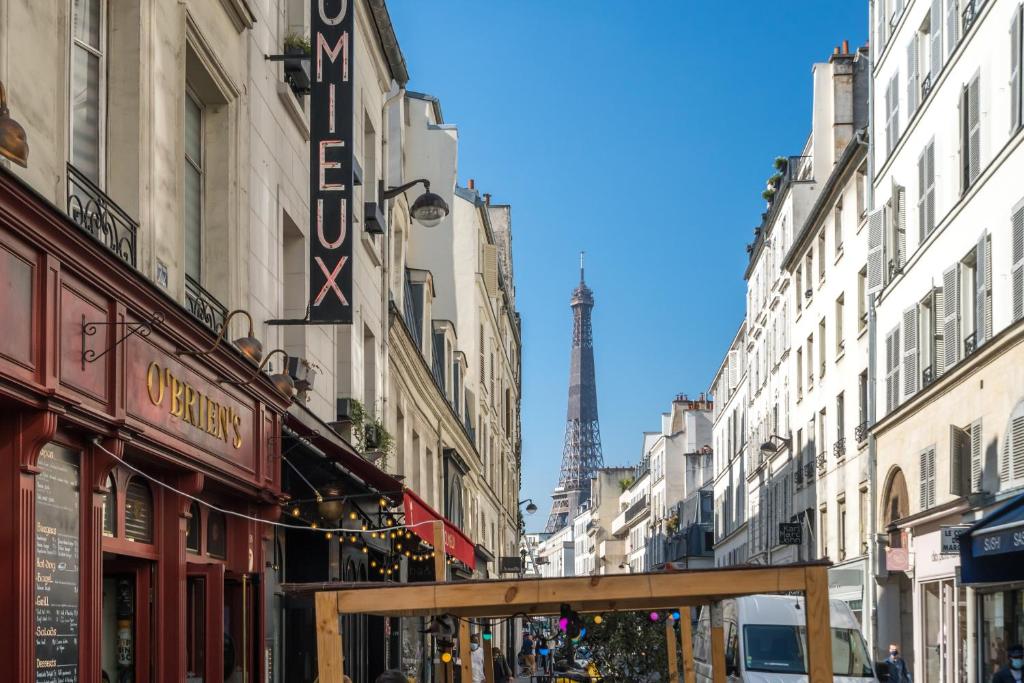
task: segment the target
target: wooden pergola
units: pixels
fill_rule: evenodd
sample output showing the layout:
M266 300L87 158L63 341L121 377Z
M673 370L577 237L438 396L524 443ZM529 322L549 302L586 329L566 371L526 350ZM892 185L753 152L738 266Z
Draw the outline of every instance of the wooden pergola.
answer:
M319 683L342 683L344 656L340 631L341 615L364 614L393 617L426 617L449 614L465 618L507 618L519 615L540 616L557 615L564 602L580 613L623 611L658 611L679 608L684 611L679 622L684 682L695 682L691 641L689 607L712 606L711 643L712 669L715 683L726 682L725 642L718 603L725 599L757 594L804 593L810 683L833 681L827 562L767 567L742 567L655 573L473 581L450 583L420 583L382 586L370 584L307 584L286 587L290 591L315 592ZM460 682L471 683L469 623L461 619L458 642L461 663ZM680 672L676 670L676 634L671 620L665 622L669 659L668 681L678 681ZM485 676L492 681L490 642L485 642Z

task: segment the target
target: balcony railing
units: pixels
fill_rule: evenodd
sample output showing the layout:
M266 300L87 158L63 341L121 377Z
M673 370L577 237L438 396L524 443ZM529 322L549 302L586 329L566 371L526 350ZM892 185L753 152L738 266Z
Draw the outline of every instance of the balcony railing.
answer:
M964 338L964 356L966 357L970 355L975 351L977 347L976 340L977 339L976 332L973 332Z
M922 387L927 388L934 380L934 370L933 366L927 366L922 371Z
M190 314L215 333L219 334L224 324L228 311L226 307L187 274L185 278L186 289L186 308Z
M803 467L804 473L804 478L805 482L809 485L815 480L816 472L816 468L815 463L811 462L807 462Z
M846 453L846 441L845 437L838 437L833 447L834 455L836 459L840 459L844 457Z
M67 164L67 212L72 221L124 261L133 267L137 267L137 241L138 223L131 218L98 187L72 165Z
M921 98L922 102L928 97L932 89L933 85L932 78L932 74L930 73L924 76L921 81Z
M964 8L962 12L962 24L963 28L962 32L962 36L966 36L973 26L977 17L978 11L982 2L977 2L977 0L967 0Z
M638 500L625 511L624 518L624 522L628 524L630 522L642 513L648 507L648 498L646 495Z
M868 423L869 422L865 421L855 427L854 434L858 444L863 442L867 440L869 432Z
M827 459L826 452L821 452L816 457L816 464L819 470L820 471L824 471L827 467Z

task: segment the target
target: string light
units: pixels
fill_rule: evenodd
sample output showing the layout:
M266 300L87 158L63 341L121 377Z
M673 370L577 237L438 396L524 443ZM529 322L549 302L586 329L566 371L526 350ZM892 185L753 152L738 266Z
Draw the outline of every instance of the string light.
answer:
M364 554L368 554L368 550L367 546L363 545L361 548L361 552Z
M385 508L388 506L388 501L384 498L382 497L379 502L380 507Z
M357 540L357 536L353 534L349 537L350 542L355 543Z
M377 563L376 560L371 560L370 562L370 566L371 568L375 568L377 567Z
M349 515L349 519L351 520L355 520L359 517L355 511L351 511Z
M296 506L292 508L291 512L292 516L297 517L299 516L300 512L300 507Z
M316 521L312 521L314 522L311 522L310 526L312 529L316 529L318 528L318 524Z
M325 533L325 536L327 540L331 540L333 536L333 534L329 531Z
M596 625L600 625L603 621L603 619L602 615L598 614L593 617L593 620Z

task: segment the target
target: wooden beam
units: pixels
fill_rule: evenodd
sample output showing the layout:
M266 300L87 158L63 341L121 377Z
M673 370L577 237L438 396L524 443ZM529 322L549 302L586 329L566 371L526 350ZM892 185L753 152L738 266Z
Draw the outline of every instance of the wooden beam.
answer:
M689 607L685 607L680 609L680 634L684 683L696 683L696 677L693 658L692 625L691 622L691 611Z
M340 633L337 594L328 592L318 592L315 597L315 611L317 626L317 655L319 679L320 683L343 683L344 660L343 645Z
M828 567L805 567L806 581L805 598L809 670L809 683L830 683L833 679L833 671L830 618L830 609L828 591Z
M669 683L679 683L677 656L677 639L673 619L667 618L665 621L667 657L668 663L668 679Z
M435 582L443 582L447 581L447 565L445 549L444 532L444 524L442 520L437 520L434 524L434 536L433 534Z
M459 622L458 647L460 662L460 683L473 683L472 664L472 656L470 644L470 626L468 620L460 619Z
M711 607L711 626L710 630L711 640L711 655L712 677L713 683L727 683L724 635L724 623L722 607L720 603L714 603Z

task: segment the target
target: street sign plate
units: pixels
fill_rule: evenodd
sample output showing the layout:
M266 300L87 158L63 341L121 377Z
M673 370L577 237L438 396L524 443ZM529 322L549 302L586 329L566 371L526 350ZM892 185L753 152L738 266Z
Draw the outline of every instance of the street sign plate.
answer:
M941 527L941 548L940 553L943 555L959 555L960 549L960 534L971 527L968 525L952 525Z
M499 559L499 574L516 574L522 572L523 564L523 559L519 556L501 556Z
M791 523L784 523L779 523L779 543L782 545L801 545L802 541L802 526L799 522Z

